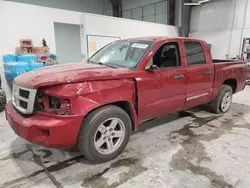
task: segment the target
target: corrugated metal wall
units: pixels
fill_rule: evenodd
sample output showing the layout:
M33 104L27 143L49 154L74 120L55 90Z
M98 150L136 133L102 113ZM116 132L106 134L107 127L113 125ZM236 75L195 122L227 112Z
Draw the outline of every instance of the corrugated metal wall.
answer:
M112 6L109 0L4 0L7 1L16 2L30 4L48 7L74 11L81 12L86 12L98 14L108 15L112 16Z
M122 9L123 9L122 13L122 17L125 18L145 21L159 23L163 24L167 24L168 17L167 14L167 0L122 0Z
M218 1L214 1L201 6L197 6L193 7L191 12L190 31L190 37L197 38L205 40L212 45L212 54L214 58L226 58L227 54L230 57L235 57L240 54L243 37L250 37L250 0L222 0Z

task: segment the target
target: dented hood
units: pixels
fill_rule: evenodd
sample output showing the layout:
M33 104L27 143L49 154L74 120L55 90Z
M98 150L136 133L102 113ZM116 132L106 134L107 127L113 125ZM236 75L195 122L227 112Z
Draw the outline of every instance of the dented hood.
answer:
M75 63L73 64L67 64L55 66L48 67L29 72L15 78L14 83L22 87L24 87L36 89L40 87L61 84L72 83L95 80L114 79L130 77L129 76L133 71L126 69L120 68L116 69L102 65L86 63Z

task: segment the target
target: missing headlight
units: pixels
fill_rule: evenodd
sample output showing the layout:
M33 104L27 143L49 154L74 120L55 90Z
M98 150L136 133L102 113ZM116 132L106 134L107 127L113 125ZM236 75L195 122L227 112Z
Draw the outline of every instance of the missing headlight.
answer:
M66 99L60 99L55 97L49 96L49 108L56 111L58 115L70 115L71 113L71 105L70 100Z
M61 103L60 99L59 99L55 97L49 96L49 107L53 109L59 109L61 105Z

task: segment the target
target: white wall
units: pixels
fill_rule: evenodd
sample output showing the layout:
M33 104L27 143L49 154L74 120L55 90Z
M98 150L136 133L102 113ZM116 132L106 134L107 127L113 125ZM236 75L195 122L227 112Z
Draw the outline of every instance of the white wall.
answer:
M132 37L151 36L178 36L178 27L162 24L153 23L142 21L132 20L126 19L99 15L85 13L81 15L81 22L84 26L86 34L99 35L111 36L115 36L119 35L119 37L124 38ZM97 24L92 24L94 23L99 23Z
M73 24L80 24L80 17L81 13L79 12L68 11L64 10L31 5L26 4L9 2L5 1L0 1L0 51L0 71L3 82L3 87L7 94L7 96L10 96L10 92L8 87L4 78L2 58L1 55L6 54L11 54L15 53L15 47L19 46L19 40L24 38L28 38L32 39L35 46L41 46L43 37L45 38L50 49L52 53L56 52L55 40L54 27L54 22L66 23Z
M56 52L55 42L54 27L54 22L66 23L73 24L80 24L80 12L69 11L58 9L44 7L38 6L19 3L15 3L4 1L2 1L0 8L0 20L1 28L0 33L1 41L0 45L2 46L1 53L3 54L14 53L15 47L19 46L19 40L25 38L29 38L33 40L34 45L40 46L43 38L46 40L49 46L52 53Z
M250 37L250 0L222 0L218 1L214 1L200 6L193 7L191 12L190 33L190 37L197 38L205 40L212 45L212 54L214 58L226 58L227 53L231 57L235 57L240 54L241 50L242 41L244 37Z
M81 24L83 25L84 33L82 40L82 44L85 44L84 49L82 49L83 54L86 54L86 48L87 50L86 41L86 35L90 34L93 35L100 35L105 36L120 37L121 39L134 37L153 36L170 36L174 37L179 36L178 29L178 27L162 24L153 23L141 21L127 19L105 16L85 13L81 15Z

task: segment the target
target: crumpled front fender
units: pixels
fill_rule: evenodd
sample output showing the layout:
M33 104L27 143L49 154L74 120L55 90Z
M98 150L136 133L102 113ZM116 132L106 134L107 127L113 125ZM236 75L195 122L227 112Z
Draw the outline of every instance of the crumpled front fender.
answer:
M53 96L64 99L69 99L71 102L71 108L72 114L81 115L85 116L90 112L95 109L108 104L119 102L128 102L132 108L133 114L134 124L137 125L137 114L135 109L136 101L136 96L135 81L132 79L120 79L116 80L107 80L84 82L82 83L66 84L44 88L42 90L43 93L49 96Z

